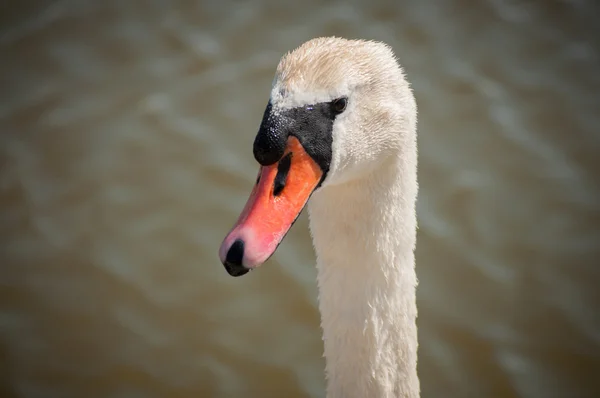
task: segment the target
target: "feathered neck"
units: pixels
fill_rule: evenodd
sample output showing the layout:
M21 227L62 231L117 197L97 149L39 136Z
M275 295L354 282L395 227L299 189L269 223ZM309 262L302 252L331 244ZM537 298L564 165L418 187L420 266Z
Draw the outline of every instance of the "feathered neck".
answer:
M326 361L327 396L331 398L374 397L419 397L419 381L417 376L416 277L413 251L416 239L416 223L415 204L417 192L416 146L386 162L369 175L344 184L325 187L313 195L309 205L310 226L317 257L319 303Z

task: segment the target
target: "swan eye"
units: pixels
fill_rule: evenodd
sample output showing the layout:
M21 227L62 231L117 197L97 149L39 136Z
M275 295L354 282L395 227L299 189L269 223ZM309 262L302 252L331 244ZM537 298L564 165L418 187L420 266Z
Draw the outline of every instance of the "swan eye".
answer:
M335 113L338 114L342 113L346 108L347 107L347 103L348 101L346 97L342 97L332 101L332 107Z

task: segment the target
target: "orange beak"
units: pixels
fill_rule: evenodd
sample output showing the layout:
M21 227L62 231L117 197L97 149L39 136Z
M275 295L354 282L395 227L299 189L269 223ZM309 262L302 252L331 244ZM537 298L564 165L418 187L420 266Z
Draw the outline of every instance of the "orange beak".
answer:
M220 247L219 254L221 261L231 276L240 276L262 264L272 255L306 204L313 191L317 188L323 175L323 171L312 158L308 155L297 138L290 136L283 156L276 164L260 167L258 179L242 212L237 222Z

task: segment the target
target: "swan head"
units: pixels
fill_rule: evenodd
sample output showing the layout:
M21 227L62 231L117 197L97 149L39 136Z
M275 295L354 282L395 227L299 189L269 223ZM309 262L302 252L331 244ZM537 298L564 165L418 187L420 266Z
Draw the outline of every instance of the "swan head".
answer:
M253 146L254 157L260 165L259 175L250 197L237 222L220 246L219 257L231 276L240 276L260 265L271 256L308 201L314 191L356 180L377 170L380 165L392 156L402 156L403 149L415 142L416 107L413 95L393 52L387 45L378 42L335 38L316 38L305 43L282 58L277 68L269 100Z

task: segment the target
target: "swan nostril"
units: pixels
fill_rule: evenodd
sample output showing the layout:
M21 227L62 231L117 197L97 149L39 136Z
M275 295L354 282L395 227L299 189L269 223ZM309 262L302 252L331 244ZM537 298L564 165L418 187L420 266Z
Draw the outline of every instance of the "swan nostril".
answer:
M290 152L281 159L278 165L278 170L274 181L273 196L279 196L284 188L286 183L289 172L291 165L291 161L292 153Z
M245 245L243 240L237 239L228 250L224 263L226 270L231 276L241 276L249 272L249 269L243 266L244 247Z

